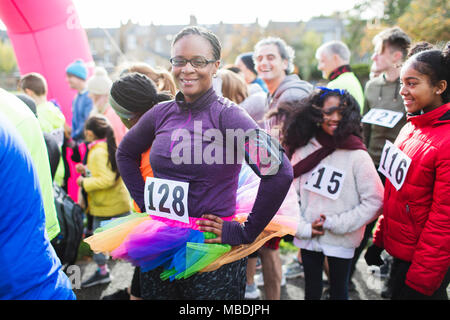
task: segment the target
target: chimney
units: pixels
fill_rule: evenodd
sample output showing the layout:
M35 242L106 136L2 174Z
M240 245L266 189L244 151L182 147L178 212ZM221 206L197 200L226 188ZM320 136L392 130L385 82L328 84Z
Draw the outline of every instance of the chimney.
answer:
M190 15L190 21L189 25L192 26L197 26L198 22L197 24L197 17L196 19L195 15Z

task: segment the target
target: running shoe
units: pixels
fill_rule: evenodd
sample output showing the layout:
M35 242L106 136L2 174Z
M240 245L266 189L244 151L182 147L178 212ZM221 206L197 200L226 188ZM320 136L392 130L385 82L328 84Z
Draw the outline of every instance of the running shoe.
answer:
M245 294L245 299L259 299L260 297L260 290L257 288L256 283L251 284L253 285L246 285Z
M283 275L284 275L286 279L292 279L304 276L304 272L303 265L296 259L287 265L283 265L282 269L283 271Z

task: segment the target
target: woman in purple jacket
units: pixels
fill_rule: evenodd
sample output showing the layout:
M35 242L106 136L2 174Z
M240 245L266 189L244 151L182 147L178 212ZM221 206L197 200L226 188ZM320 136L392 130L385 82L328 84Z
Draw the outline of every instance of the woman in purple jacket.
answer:
M278 144L266 134L260 130L258 126L243 109L216 94L212 86L213 79L220 65L221 45L216 36L207 30L197 27L186 27L174 39L171 51L172 72L180 91L172 101L160 103L143 115L139 121L125 136L117 151L117 162L122 177L133 198L142 210L170 219L174 217L178 220L197 218L200 230L214 233L217 238L205 240L205 243L219 243L238 245L253 242L273 217L285 198L293 178L292 167ZM215 271L196 274L190 278L171 282L160 280L161 267L141 274L142 298L150 299L244 299L246 258L224 265ZM260 187L252 211L244 225L231 220L236 208L236 193L241 165L244 158L261 178ZM156 179L146 183L141 176L139 165L141 154L151 146L150 161Z

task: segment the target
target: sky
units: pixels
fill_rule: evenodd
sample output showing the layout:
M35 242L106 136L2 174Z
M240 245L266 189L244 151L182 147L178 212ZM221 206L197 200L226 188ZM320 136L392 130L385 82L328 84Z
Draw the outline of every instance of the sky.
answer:
M106 0L72 0L78 14L81 26L85 28L103 27L104 28L119 27L121 22L125 23L129 20L142 25L148 25L152 23L156 25L182 25L189 24L190 15L195 15L199 24L216 24L220 22L242 24L255 22L257 18L260 25L265 26L270 20L281 22L306 21L315 16L332 14L333 12L349 10L362 0L219 0ZM0 22L0 29L6 29L4 25Z
M134 22L146 25L152 23L156 25L189 24L189 15L195 15L199 24L215 24L221 21L225 23L253 23L258 17L258 22L264 26L269 20L276 21L305 21L314 16L331 14L335 11L344 11L352 8L358 1L354 0L259 0L208 0L129 0L72 0L78 12L81 24L84 28L99 27L119 27L121 21L125 23L130 19Z
M81 24L84 28L101 27L119 27L121 21L125 23L130 19L134 22L146 25L152 23L156 25L189 24L189 15L195 15L199 24L215 24L221 21L225 23L254 23L257 17L260 25L266 25L269 20L276 21L305 21L320 14L329 15L336 11L344 11L352 8L359 1L353 0L273 0L190 0L88 0L72 0L78 12Z

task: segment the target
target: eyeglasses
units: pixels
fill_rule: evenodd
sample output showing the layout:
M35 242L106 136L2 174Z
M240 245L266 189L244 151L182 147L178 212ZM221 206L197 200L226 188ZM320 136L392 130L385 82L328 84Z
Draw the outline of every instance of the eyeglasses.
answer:
M218 60L207 60L206 58L202 57L196 57L189 60L182 58L177 57L173 58L170 58L169 60L173 67L185 67L188 62L195 68L203 68L207 66L210 63L216 62Z

